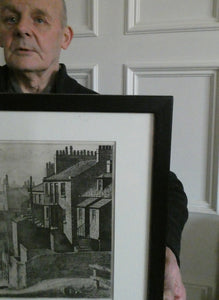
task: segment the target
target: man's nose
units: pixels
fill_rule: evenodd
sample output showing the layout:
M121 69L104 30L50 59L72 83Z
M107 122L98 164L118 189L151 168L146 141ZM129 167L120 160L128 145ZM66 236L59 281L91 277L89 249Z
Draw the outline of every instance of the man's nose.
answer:
M24 17L20 19L16 27L15 33L17 36L24 37L26 36L27 37L31 36L31 23L29 18L28 17Z

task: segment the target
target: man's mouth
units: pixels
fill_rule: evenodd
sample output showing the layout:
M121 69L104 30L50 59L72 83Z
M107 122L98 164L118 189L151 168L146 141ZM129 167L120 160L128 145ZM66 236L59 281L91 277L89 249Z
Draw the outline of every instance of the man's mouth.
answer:
M31 54L35 51L33 49L27 48L19 47L15 49L15 53L19 54L20 55L26 55Z
M33 51L31 49L19 47L19 48L16 49L16 51L22 51L26 52Z

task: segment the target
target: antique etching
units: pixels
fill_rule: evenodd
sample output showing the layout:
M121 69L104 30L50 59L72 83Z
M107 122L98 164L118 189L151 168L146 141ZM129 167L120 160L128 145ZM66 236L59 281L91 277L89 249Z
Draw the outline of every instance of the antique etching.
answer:
M0 146L0 282L0 297L32 297L107 298L112 297L112 252L113 212L114 160L115 145L112 141L108 143L44 142L9 142L1 141Z

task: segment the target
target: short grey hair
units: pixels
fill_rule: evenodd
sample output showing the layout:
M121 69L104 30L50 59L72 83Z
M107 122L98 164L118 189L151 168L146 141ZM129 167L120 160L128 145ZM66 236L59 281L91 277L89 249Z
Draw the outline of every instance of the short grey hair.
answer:
M67 25L67 12L65 0L62 0L62 10L61 23L63 27L66 27Z

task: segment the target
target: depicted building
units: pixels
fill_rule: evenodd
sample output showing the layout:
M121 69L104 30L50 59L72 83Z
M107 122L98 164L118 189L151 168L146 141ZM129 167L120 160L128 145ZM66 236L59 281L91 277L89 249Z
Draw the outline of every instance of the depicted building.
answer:
M23 288L29 285L28 279L33 272L31 270L34 259L40 259L39 254L49 251L53 253L58 253L79 251L86 250L82 246L86 244L87 250L111 250L112 204L112 163L113 147L109 145L104 146L100 145L96 151L76 151L71 147L61 151L56 151L55 158L55 164L50 162L46 164L46 177L42 178L42 183L33 186L31 177L28 184L29 188L29 202L24 211L19 215L15 215L11 222L12 234L12 246L10 259L9 263L5 265L9 280L9 286L15 288ZM8 258L3 257L2 261L8 261Z
M49 211L50 202L46 197L44 190L44 184L42 183L38 185L37 185L32 188L31 192L32 208L32 215L34 222L36 226L46 228L50 228L50 224Z
M80 238L85 238L90 236L90 205L91 205L97 202L100 198L93 197L95 198L93 198L91 197L86 199L77 205L77 236Z
M8 211L8 196L9 188L8 175L6 175L3 181L3 187L1 192L0 190L0 211Z
M5 175L5 177L3 181L2 190L1 192L0 190L0 211L10 212L15 214L17 213L21 213L28 205L29 199L29 195L27 187L15 187L9 186L9 180L8 175Z
M0 214L0 278L1 286L7 286L8 281L9 277L9 244L8 229L8 225L6 213L5 211L1 211Z
M90 232L89 237L99 243L99 250L107 250L111 249L111 243L112 221L112 199L107 199L103 198L89 207L89 214Z
M103 171L100 175L96 176L96 179L90 187L81 195L79 203L77 206L77 233L79 240L82 238L90 239L91 243L95 249L102 250L107 250L111 249L112 216L112 160L108 159L105 162L105 167Z
M73 247L78 246L78 240L81 236L85 237L89 237L89 227L90 217L88 217L89 211L89 206L95 202L106 198L112 200L112 146L100 146L96 152L87 150L77 151L70 147L70 149L66 148L62 151L56 151L55 163L47 163L46 167L48 176L44 178L42 183L31 188L32 210L33 220L38 227L46 228L53 231L57 230L64 234ZM84 211L84 220L82 221L81 215L83 204ZM83 225L79 222L84 222ZM86 203L86 198L88 199Z

